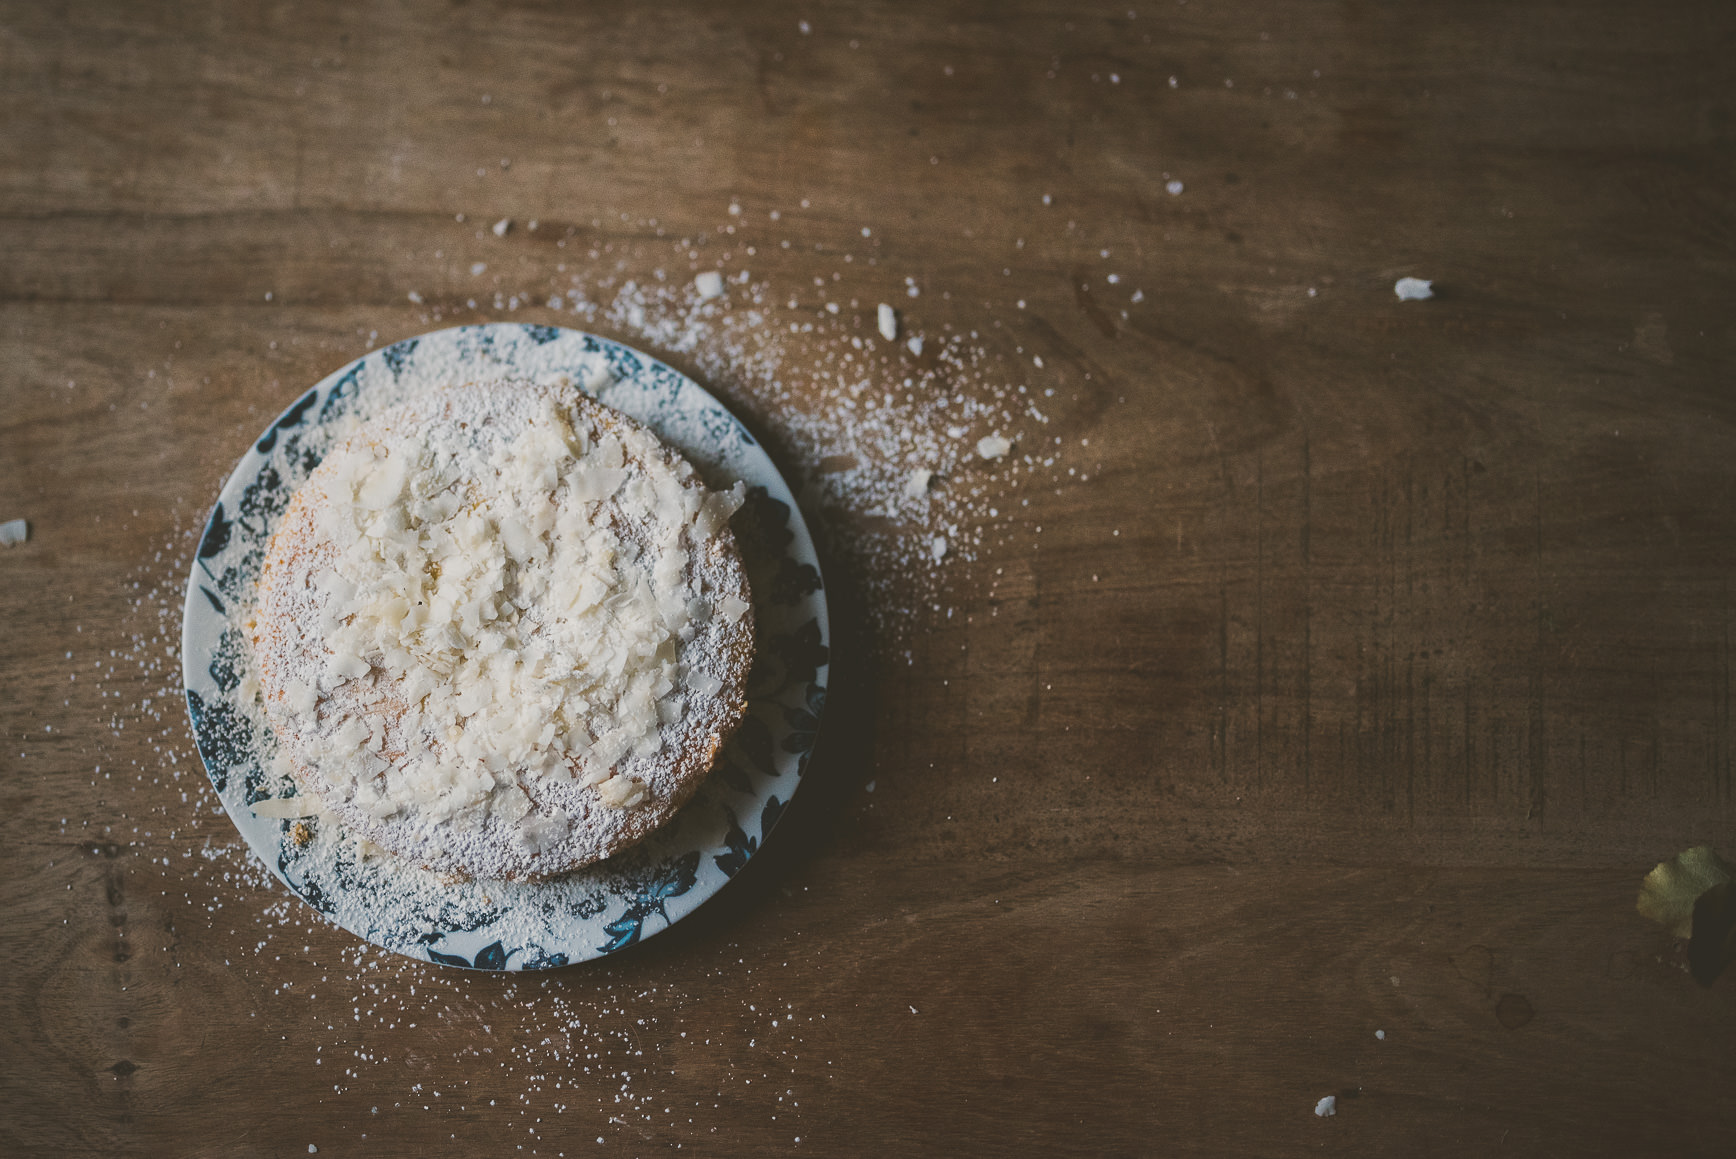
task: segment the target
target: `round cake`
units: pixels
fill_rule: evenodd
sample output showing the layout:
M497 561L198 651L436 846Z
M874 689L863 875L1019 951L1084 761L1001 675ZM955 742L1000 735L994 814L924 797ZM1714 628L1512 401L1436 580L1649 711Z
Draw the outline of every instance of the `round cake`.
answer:
M743 715L754 618L746 576L728 521L741 495L709 491L686 462L643 427L570 387L502 381L452 387L382 414L332 451L292 498L268 547L251 631L265 709L296 778L353 832L433 870L487 879L539 880L603 859L648 835L689 799Z

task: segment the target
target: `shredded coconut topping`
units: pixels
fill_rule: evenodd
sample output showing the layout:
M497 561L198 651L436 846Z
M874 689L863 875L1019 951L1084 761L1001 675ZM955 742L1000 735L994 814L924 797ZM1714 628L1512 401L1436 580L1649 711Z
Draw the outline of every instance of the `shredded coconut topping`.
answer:
M567 388L522 383L461 387L381 416L329 455L297 496L273 545L261 587L262 670L268 707L303 779L339 813L385 847L480 876L537 876L588 863L646 833L688 795L738 716L752 625L744 578L726 524L741 495L711 492L649 433ZM656 815L630 821L613 815L657 804ZM307 632L306 639L268 631L287 622Z

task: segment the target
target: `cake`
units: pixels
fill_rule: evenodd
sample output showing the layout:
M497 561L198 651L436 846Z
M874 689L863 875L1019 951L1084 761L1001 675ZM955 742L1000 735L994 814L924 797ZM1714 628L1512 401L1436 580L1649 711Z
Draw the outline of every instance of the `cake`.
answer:
M353 833L433 871L483 879L541 880L607 858L656 830L693 794L744 713L754 619L746 576L728 521L741 493L709 491L689 464L648 430L571 387L499 381L447 388L379 415L331 451L292 498L266 551L251 634L265 711L294 777Z

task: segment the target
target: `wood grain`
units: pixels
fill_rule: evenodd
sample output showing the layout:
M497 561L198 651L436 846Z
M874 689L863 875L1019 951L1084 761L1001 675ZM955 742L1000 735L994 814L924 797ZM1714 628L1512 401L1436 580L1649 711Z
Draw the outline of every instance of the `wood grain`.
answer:
M1736 559L1733 279L1736 275L1736 16L1727 5L1249 3L1137 5L696 5L590 8L472 3L0 5L0 519L29 518L31 542L0 553L0 1104L6 1154L203 1155L706 1153L1721 1155L1733 1137L1731 980L1697 988L1672 941L1631 909L1651 864L1700 841L1734 852L1731 576ZM308 384L376 344L474 317L572 323L540 302L569 279L690 277L683 240L770 286L774 325L816 314L820 279L867 303L898 301L910 327L961 334L1042 389L1058 465L931 596L915 574L852 571L873 512L824 508L838 651L823 747L778 836L720 898L627 956L534 979L457 975L366 952L253 868L202 782L178 700L178 591L197 527L241 449ZM680 348L656 351L711 386L768 441L799 489L815 457L792 438L785 408L828 404L797 372L831 353L822 333L783 337L789 404L767 391L763 369ZM1397 303L1398 276L1433 278L1434 300Z

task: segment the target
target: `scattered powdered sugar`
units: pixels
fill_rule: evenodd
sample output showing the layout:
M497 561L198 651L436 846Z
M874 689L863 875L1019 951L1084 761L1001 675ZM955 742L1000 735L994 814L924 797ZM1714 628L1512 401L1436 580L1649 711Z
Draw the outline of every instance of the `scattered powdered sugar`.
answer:
M98 865L107 880L115 952L134 961L132 990L143 1004L122 1006L142 1028L152 1025L153 988L189 981L206 964L251 996L262 1035L268 1027L274 1067L301 1067L327 1085L322 1101L336 1116L322 1127L321 1150L342 1149L332 1136L386 1141L415 1117L445 1111L479 1119L496 1147L518 1137L526 1154L570 1155L599 1137L636 1140L650 1126L665 1140L705 1146L718 1126L747 1109L801 1134L806 1103L824 1093L848 1044L825 1016L786 995L789 966L814 968L823 952L794 928L780 958L752 957L730 940L692 945L686 953L705 989L643 980L639 963L591 962L577 987L568 975L482 976L430 966L336 932L313 910L287 894L234 831L187 737L179 667L179 619L185 574L197 545L197 526L177 527L126 581L126 611L117 637L74 624L66 664L79 705L101 704L101 716L72 729L88 737L93 815L60 819L63 852L53 850L44 875L67 874L69 888ZM711 1085L682 1097L670 1094L669 1071L713 1059ZM191 945L216 954L208 964L184 960ZM26 762L41 755L28 743L19 755ZM65 731L71 722L52 720L49 735Z
M864 595L877 649L896 650L918 622L952 613L951 595L987 552L1028 530L1021 514L1032 488L1059 488L1084 480L1067 472L1063 446L1043 432L1069 397L1056 389L1067 376L1046 365L1041 353L1019 345L988 304L971 329L944 322L924 333L921 321L878 300L898 280L913 300L922 294L916 276L890 277L875 252L884 232L867 227L801 245L832 266L831 275L788 287L755 276L751 264L761 245L793 250L797 243L774 233L798 228L795 213L756 214L735 201L725 225L669 238L656 220L620 216L620 237L609 237L607 222L565 226L553 259L541 244L510 273L495 273L490 297L426 295L425 325L453 324L541 305L556 316L550 320L615 337L685 370L728 405L772 451L823 545ZM986 460L976 450L982 437L1001 437L1022 453ZM930 546L938 535L950 545L942 561L935 561ZM909 485L918 468L932 473L921 490ZM955 295L941 288L941 307Z
M664 1138L706 1140L716 1108L758 1107L799 1136L803 1102L826 1088L840 1041L824 1017L785 998L776 961L745 960L735 944L703 937L683 951L728 998L628 982L634 963L591 962L579 988L558 977L523 975L488 980L414 961L330 930L325 919L284 892L231 826L187 736L179 667L180 609L205 510L199 502L175 510L181 525L130 578L128 619L119 638L72 645L68 674L100 710L88 768L97 800L91 816L61 823L95 857L116 857L130 889L147 890L221 952L222 966L266 996L260 1015L295 1032L287 1046L332 1076L331 1101L364 1136L390 1137L395 1118L447 1106L519 1123L529 1153L552 1132L573 1136L572 1124L630 1139L653 1123ZM404 291L426 329L546 307L542 320L610 333L684 369L725 400L771 449L832 552L865 597L878 644L889 646L925 618L950 614L949 594L986 553L1030 531L1013 513L1040 489L1072 485L1061 444L1044 430L1066 399L1064 380L1002 325L988 301L964 326L907 312L896 341L880 333L877 302L903 286L912 310L950 295L845 249L819 226L732 203L727 226L673 238L643 218L579 229L544 221L535 247L529 231L506 231L485 262L462 250L452 285L431 273ZM832 276L821 285L753 277L754 245L777 246L765 219ZM336 826L313 824L301 857L351 864L363 875L403 868L341 836ZM716 1095L669 1106L664 1075L678 1051L682 1064L715 1059ZM459 1031L444 1049L412 1030L417 1073L403 1078L406 1056L378 1046L379 1032L418 1026ZM980 459L976 442L997 434L1013 444L1004 460ZM425 901L454 896L426 874ZM456 901L459 908L486 900L473 882ZM385 389L371 399L374 411L403 401ZM364 328L354 345L376 344Z
M173 1004L162 988L218 973L234 980L230 994L248 994L273 1068L303 1068L322 1083L333 1118L321 1127L320 1151L340 1150L343 1138L383 1142L412 1121L442 1111L468 1116L488 1130L491 1148L522 1139L525 1154L572 1155L599 1137L635 1140L650 1126L665 1140L705 1147L720 1123L749 1110L801 1134L806 1103L824 1093L848 1044L825 1016L786 996L789 966L813 968L820 951L794 929L781 959L750 958L730 940L691 946L687 957L707 989L643 980L639 963L592 962L576 987L570 974L483 976L430 966L336 932L313 909L288 896L234 831L188 740L178 661L179 615L185 575L197 545L197 526L176 527L126 581L126 612L115 637L75 623L66 661L78 705L101 704L101 715L81 726L49 720L50 735L71 729L88 737L93 815L59 819L60 847L51 850L43 877L87 882L94 868L105 882L114 923L106 923L123 979L120 1007L144 1030ZM713 1059L711 1085L680 1098L671 1093L670 1071ZM23 761L41 757L26 744Z

